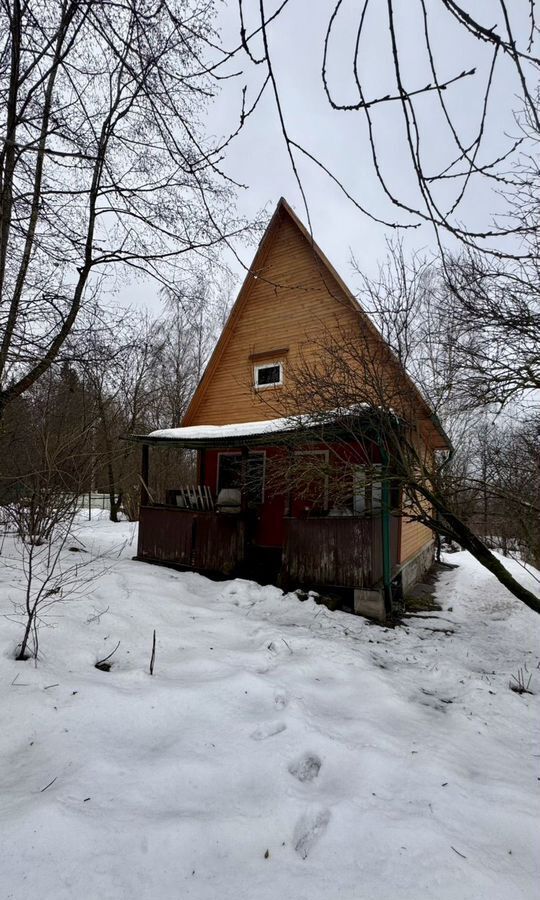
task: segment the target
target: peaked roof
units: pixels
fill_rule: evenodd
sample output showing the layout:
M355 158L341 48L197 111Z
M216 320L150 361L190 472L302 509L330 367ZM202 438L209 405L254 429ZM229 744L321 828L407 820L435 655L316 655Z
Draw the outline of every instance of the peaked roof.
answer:
M418 399L419 404L435 432L433 446L445 449L451 446L450 441L438 419L417 387L358 301L302 222L284 198L281 197L260 241L251 265L247 272L239 292L227 319L217 343L183 417L182 426L189 426L212 380L212 376L218 365L231 338L235 324L241 315L247 301L250 289L262 267L269 248L273 234L283 216L287 217L311 246L314 254L322 266L338 285L355 311L361 315L363 322L377 340L383 342L401 370L410 387Z

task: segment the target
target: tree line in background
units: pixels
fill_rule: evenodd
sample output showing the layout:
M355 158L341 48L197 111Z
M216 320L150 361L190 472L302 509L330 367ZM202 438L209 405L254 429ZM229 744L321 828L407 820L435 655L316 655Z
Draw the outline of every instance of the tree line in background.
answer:
M106 310L95 304L65 345L61 356L27 392L8 406L0 430L0 450L3 462L0 486L2 505L35 510L34 533L39 537L41 508L48 509L51 503L62 505L61 498L74 498L94 492L107 494L111 520L117 521L120 513L136 520L140 490L140 463L138 450L123 438L134 433L146 433L153 429L178 426L229 307L230 285L224 275L219 285L219 296L206 276L199 274L181 297L166 294L163 313L155 317L134 308ZM190 460L178 460L178 464L187 476Z
M517 552L530 562L540 564L540 360L540 292L537 268L532 262L509 263L496 265L474 250L433 262L417 254L406 256L399 241L390 243L388 257L375 281L362 277L358 261L353 262L361 280L360 297L395 354L413 378L448 433L453 446L450 459L434 460L429 468L429 477L440 476L440 489L450 509L490 547Z

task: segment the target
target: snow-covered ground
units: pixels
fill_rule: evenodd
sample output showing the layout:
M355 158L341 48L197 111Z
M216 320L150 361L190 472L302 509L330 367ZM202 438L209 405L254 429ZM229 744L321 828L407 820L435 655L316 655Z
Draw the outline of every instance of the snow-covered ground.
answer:
M22 628L8 618L2 618L0 657L0 893L2 900L173 900L485 900L532 900L538 890L540 762L538 744L540 618L514 600L465 553L448 558L460 568L443 573L436 592L444 610L392 631L246 581L214 582L134 561L133 525L80 521L78 528L85 550L106 555L95 564L105 570L89 597L60 606L41 633L40 665L12 659ZM19 586L17 569L1 564L15 552L7 541L0 562L0 612L9 614ZM518 695L507 686L512 675L526 665L535 695ZM109 674L93 666L120 641ZM148 673L153 628L157 633L155 675ZM509 563L531 587L540 587L514 563Z

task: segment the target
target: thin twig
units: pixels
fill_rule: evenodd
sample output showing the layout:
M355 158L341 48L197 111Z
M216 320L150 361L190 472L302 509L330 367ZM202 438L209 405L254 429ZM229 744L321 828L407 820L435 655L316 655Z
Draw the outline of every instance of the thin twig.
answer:
M52 781L47 784L44 788L39 791L42 792L43 792L47 790L53 784L54 784L57 779L58 776L56 776Z
M119 640L117 644L115 647L112 652L102 659L97 661L95 665L98 667L100 666L112 657L120 645L120 641Z

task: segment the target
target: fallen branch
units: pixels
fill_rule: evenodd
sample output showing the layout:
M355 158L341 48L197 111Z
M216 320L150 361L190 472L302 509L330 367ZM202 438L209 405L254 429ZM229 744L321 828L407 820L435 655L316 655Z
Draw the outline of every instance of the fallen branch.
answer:
M89 624L96 620L99 622L101 616L107 612L108 612L110 608L108 605L108 607L101 611L96 613L93 615L88 617L87 620L87 624Z

